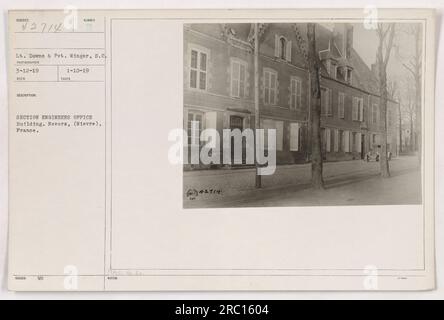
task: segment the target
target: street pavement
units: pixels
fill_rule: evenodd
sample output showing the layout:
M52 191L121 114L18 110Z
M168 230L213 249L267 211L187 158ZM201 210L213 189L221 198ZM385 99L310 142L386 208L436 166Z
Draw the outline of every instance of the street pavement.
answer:
M380 178L379 162L367 162L360 160L324 163L324 178L326 189L318 191L311 188L311 164L278 166L275 173L270 176L262 176L262 189L255 189L255 169L228 169L193 171L184 172L184 208L228 207L307 206L360 205L378 205L421 204L421 174L416 156L406 156L392 159L390 163L391 178Z

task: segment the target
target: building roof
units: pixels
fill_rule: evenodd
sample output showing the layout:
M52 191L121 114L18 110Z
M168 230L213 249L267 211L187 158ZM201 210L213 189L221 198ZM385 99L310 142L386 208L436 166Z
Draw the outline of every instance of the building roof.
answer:
M354 69L353 74L352 81L352 85L356 87L360 88L372 94L379 95L379 87L378 80L376 76L358 54L355 49L352 49L351 52L350 62Z
M373 94L379 95L379 87L377 77L362 59L354 48L351 48L349 58L345 59L340 51L342 40L343 42L343 34L330 30L323 26L318 24L316 29L317 35L316 33L317 48L320 52L320 60L328 59L328 58L337 60L341 64L345 64L353 68L353 73L351 85L358 88Z
M359 55L357 51L352 47L350 51L350 55L346 60L341 51L344 34L334 29L330 29L321 24L316 24L316 46L321 60L330 59L337 60L339 65L344 64L351 67L353 71L351 86L355 87L372 94L379 95L379 89L378 80L376 76ZM190 25L192 29L219 38L223 38L224 34L229 33L235 38L247 42L251 29L251 23L233 23L229 24L194 24ZM298 26L301 36L306 40L307 28L305 23L300 23ZM296 65L305 66L305 62L301 54L297 54L293 63ZM330 76L324 64L323 65L321 71L322 76ZM334 24L335 28L337 26L341 27L341 24ZM296 52L298 52L297 46L295 46Z

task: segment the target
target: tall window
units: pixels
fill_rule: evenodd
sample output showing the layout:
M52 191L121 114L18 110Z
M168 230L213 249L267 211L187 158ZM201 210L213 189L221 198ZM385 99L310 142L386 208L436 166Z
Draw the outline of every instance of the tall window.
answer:
M352 150L350 151L355 152L357 152L358 148L357 144L358 140L357 142L358 137L357 139L358 134L356 132L352 132Z
M343 141L342 151L346 152L350 152L350 131L343 131L343 137L342 141Z
M200 132L202 131L203 123L203 114L198 112L189 112L188 115L187 127L188 141L188 145L195 146L199 145L200 143Z
M292 42L287 39L283 36L276 34L275 35L275 43L274 54L276 58L284 60L291 62L291 58Z
M344 150L344 132L343 130L339 130L339 134L338 138L339 138L338 142L339 146L338 150L339 152L343 152Z
M299 123L290 123L290 151L299 151L300 149L300 133L301 127Z
M363 121L363 111L364 113L363 106L363 98L355 97L353 97L352 116L352 120L357 121Z
M338 67L336 71L336 79L341 81L345 81L345 72L344 67Z
M263 119L265 120L261 120L261 126L264 130L264 139L265 137L264 143L264 147L269 150L268 143L268 130L270 129L274 129L276 134L276 150L278 151L282 151L283 149L283 121L279 121L268 119Z
M350 84L352 81L352 69L348 68L346 74L346 81Z
M336 63L333 63L333 61L330 65L330 76L334 78L335 80L337 77L337 67Z
M378 106L377 104L373 104L372 107L372 122L373 124L377 124L378 122Z
M207 90L207 63L208 58L207 53L201 51L196 49L191 49L190 70L190 88L193 88L203 90Z
M358 118L360 122L364 121L364 102L363 98L359 98L358 103Z
M285 38L283 37L281 37L280 40L280 52L279 52L281 60L282 59L286 59L286 48L287 42Z
M231 95L234 97L245 97L246 79L246 64L241 62L241 61L232 60L231 65Z
M323 146L324 144L324 149L326 152L330 152L331 150L331 130L329 128L325 128L324 130L324 134L323 135L324 141Z
M338 129L335 129L334 132L334 152L338 152L339 150L340 140L339 142L340 138L340 133Z
M276 104L277 96L277 74L275 71L269 70L265 70L264 73L264 103L267 104L272 105Z
M345 94L341 92L338 95L338 116L340 119L344 119L345 117Z
M300 109L301 107L302 88L302 84L301 79L292 76L291 81L291 85L290 90L291 88L290 104L290 108L293 109Z
M321 87L321 105L322 113L323 115L330 116L332 113L331 102L331 89L323 87L322 89Z

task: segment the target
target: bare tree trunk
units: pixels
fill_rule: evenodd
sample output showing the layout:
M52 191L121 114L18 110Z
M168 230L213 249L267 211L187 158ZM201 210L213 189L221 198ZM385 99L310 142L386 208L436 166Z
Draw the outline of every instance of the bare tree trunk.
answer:
M403 152L402 143L402 116L401 103L398 103L398 124L399 128L398 132L399 136L399 153L401 154Z
M421 87L422 69L422 27L418 23L414 28L412 33L414 37L415 41L415 54L413 58L409 64L403 63L404 67L412 74L414 80L415 86L414 114L415 113L416 150L418 150L418 159L420 166L422 159L422 95Z
M415 77L416 109L416 125L417 141L418 157L419 163L421 166L422 154L422 116L421 104L422 100L421 83L421 69L422 63L421 54L422 56L421 37L422 39L421 33L422 29L419 24L415 29L415 61L416 59L415 68Z
M389 164L387 154L387 140L388 136L387 117L388 93L387 82L387 65L389 60L394 38L395 25L390 23L384 31L384 25L379 23L378 30L379 44L377 54L377 58L379 70L380 103L381 113L382 111L382 122L383 130L381 146L380 163L381 176L385 178L390 177ZM386 44L385 40L388 35L388 40ZM385 56L383 51L385 47Z
M420 97L422 96L421 91L421 77L419 73L421 71L418 71L418 75L415 78L415 82L416 104L416 109L415 107L416 115L416 137L417 139L416 144L416 148L418 151L418 157L419 165L421 165L422 157L422 133L421 129L422 131L421 103L422 98Z
M387 97L387 86L386 71L382 64L380 64L379 76L380 86L380 95L381 93L380 100L381 100L380 105L381 111L383 115L382 119L383 123L383 134L381 146L380 162L381 176L384 177L390 177L389 164L387 154L387 140L388 136L387 131Z
M410 144L409 148L412 153L415 149L414 144L414 127L413 114L413 110L410 114Z
M308 62L310 77L311 111L311 136L312 148L311 152L312 172L312 185L314 189L324 189L323 170L322 148L321 143L321 101L320 78L320 68L317 50L316 51L315 24L311 23L307 23L307 29L308 49L307 47Z

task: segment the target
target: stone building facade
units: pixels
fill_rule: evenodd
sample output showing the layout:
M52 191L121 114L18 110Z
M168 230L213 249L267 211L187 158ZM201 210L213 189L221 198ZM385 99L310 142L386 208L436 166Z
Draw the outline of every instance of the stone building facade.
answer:
M216 128L220 133L224 129L239 129L254 128L254 62L252 42L253 24L187 24L184 28L184 127L190 137L193 121L199 123L199 132L207 128ZM378 84L375 72L365 64L353 47L353 24L336 24L331 28L317 24L317 48L322 64L321 77L322 115L321 122L324 160L329 161L360 159L368 152L379 148L384 130L379 105ZM296 33L292 24L261 24L259 47L259 93L260 127L264 129L276 129L276 155L278 164L304 163L310 159L310 146L309 127L310 109L309 76L305 60L297 45ZM394 155L398 154L397 101L388 101L388 150ZM305 24L297 24L301 35L306 34ZM193 141L189 136L188 145L199 144L199 140Z

